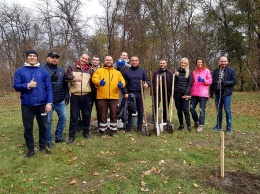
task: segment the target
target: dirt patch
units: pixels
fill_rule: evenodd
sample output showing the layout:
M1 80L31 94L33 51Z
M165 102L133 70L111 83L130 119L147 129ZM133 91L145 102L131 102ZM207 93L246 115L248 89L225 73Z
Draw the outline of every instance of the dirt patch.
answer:
M260 192L260 177L243 171L236 171L232 172L225 172L225 176L223 179L219 178L219 173L215 172L212 173L209 178L206 182L211 186L214 187L219 190L222 190L228 193L245 194L259 194Z

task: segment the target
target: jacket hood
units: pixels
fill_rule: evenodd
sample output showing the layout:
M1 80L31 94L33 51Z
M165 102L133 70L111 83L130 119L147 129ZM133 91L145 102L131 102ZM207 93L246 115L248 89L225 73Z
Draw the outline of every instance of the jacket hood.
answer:
M26 62L25 61L24 66L30 67L39 67L40 65L40 63L37 63L33 66L32 66L28 63Z

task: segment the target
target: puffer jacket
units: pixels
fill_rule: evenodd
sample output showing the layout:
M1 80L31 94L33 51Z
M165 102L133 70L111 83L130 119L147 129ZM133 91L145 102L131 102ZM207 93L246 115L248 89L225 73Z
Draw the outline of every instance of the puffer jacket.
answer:
M53 103L53 95L50 77L47 70L43 69L39 64L34 65L36 66L32 66L25 62L24 66L16 70L14 76L14 84L13 86L15 90L20 92L21 103L24 105L31 106L37 106L49 103ZM33 78L36 83L37 81L37 86L34 88L28 88L27 86L28 84Z
M118 71L112 66L111 67L103 66L104 67L97 69L93 75L92 80L95 85L97 89L96 99L119 99L119 93L120 89L118 87L118 83L121 82L122 82L124 88L125 84L125 81L121 73ZM106 83L104 86L100 86L100 82L103 78Z
M180 68L178 69L179 75L177 76L175 76L174 88L174 92L176 92L186 95L190 95L190 91L192 84L192 75L191 71L188 77L189 78L185 78L185 71L186 73L185 69Z
M48 63L45 64L41 66L48 71L50 76L50 78L53 76L57 77L56 80L51 80L52 87L53 91L53 103L57 103L62 102L65 98L69 98L69 95L68 82L65 81L65 70L61 67L56 65L52 65Z
M192 76L193 80L192 81L191 95L193 96L204 97L209 97L209 86L212 82L212 77L209 69L198 68L197 71L193 71ZM204 82L199 82L198 79L200 77L204 79Z
M94 86L92 80L93 71L90 66L89 64L85 64L84 67L81 67L80 63L78 62L74 65L69 66L65 74L65 80L67 80L70 84L69 83L70 93L72 93L74 95L85 95L89 94L93 89L94 91ZM81 76L82 78L82 82L73 81L73 80L75 76Z

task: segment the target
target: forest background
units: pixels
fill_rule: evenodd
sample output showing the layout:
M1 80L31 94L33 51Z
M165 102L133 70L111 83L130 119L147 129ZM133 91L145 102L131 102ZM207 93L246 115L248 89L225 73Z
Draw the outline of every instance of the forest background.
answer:
M33 7L29 8L19 3L0 2L0 95L4 96L13 90L12 85L14 71L23 65L25 58L25 51L32 48L38 50L40 62L44 64L48 51L56 51L61 56L60 65L67 69L68 65L75 63L81 53L86 52L91 56L96 55L102 58L109 53L117 60L121 51L126 51L130 56L137 55L140 59L140 64L148 71L153 71L158 68L158 59L165 58L168 62L169 68L173 70L177 68L182 57L188 57L193 70L196 58L203 57L206 61L208 68L212 70L217 67L218 56L224 55L228 56L230 65L237 71L238 83L234 89L238 91L259 91L260 85L260 0L253 1L237 0L186 0L103 0L99 2L105 13L100 16L94 16L94 29L89 17L84 17L84 8L88 6L89 0L37 0Z

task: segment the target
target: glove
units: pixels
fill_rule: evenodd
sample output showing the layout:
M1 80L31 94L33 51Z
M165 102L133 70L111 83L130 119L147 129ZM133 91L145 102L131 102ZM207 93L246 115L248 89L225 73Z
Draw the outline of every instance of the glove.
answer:
M125 61L121 59L118 59L116 63L117 67L121 67L125 66Z
M118 84L118 88L120 88L120 90L123 86L122 82L120 81Z
M223 80L221 83L222 89L225 85L225 82Z
M69 98L65 98L65 104L68 105L70 100Z
M204 82L205 80L199 76L198 81L200 82Z
M214 98L214 94L212 93L210 93L210 98Z
M100 86L105 86L106 82L104 81L104 77L100 82Z

